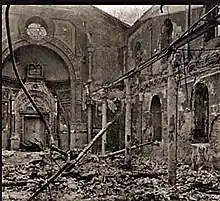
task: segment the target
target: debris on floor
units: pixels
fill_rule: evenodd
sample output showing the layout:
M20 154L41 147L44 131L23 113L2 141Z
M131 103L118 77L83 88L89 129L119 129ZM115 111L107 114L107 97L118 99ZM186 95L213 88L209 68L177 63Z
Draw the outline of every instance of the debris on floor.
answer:
M88 154L75 168L64 173L45 190L39 194L36 200L46 201L47 200L55 201L89 200L102 200L133 201L137 200L158 201L167 201L171 200L186 201L192 201L196 200L207 201L216 201L220 200L220 172L208 170L192 171L189 165L179 163L177 175L177 183L175 188L168 185L167 178L167 164L162 161L151 161L143 157L137 156L133 156L132 165L132 170L126 170L123 156L118 156L113 158L101 159L94 155ZM15 200L20 201L28 199L32 193L36 191L42 184L58 171L65 162L63 158L57 156L60 154L54 153L52 155L57 161L52 160L50 151L40 152L21 152L3 151L3 179L2 184L3 200Z

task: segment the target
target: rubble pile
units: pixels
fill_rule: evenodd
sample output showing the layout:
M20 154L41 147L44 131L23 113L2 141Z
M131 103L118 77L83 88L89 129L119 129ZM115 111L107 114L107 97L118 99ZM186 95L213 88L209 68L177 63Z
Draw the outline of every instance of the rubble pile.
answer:
M2 184L3 200L27 200L28 197L45 182L45 180L50 178L58 169L58 165L54 165L50 159L50 152L21 152L3 151L2 158L2 170L3 168Z
M132 170L128 170L124 162L124 156L118 156L114 158L100 159L95 155L89 154L82 159L76 167L65 172L54 182L50 186L50 187L39 194L36 200L58 200L80 200L104 200L131 201L136 200L159 201L179 200L180 201L192 201L196 200L207 201L216 201L220 200L220 173L215 171L212 172L203 170L197 171L190 170L190 166L182 164L178 166L177 179L177 183L175 188L168 185L167 172L167 164L162 161L151 161L143 157L133 156L132 165ZM51 161L50 152L26 153L18 152L20 153L3 153L3 200L26 200L34 192L62 166L66 162L61 157L55 162ZM24 158L17 164L15 159L19 154L24 156L18 158ZM52 156L58 158L58 153Z

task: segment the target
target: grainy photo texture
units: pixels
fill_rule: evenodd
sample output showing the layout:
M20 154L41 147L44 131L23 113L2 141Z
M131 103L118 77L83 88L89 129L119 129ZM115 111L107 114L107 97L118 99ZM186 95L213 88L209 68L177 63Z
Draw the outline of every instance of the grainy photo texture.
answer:
M2 119L2 192L4 201L30 201L34 200L47 201L220 201L220 14L218 5L74 5L12 5L2 7Z

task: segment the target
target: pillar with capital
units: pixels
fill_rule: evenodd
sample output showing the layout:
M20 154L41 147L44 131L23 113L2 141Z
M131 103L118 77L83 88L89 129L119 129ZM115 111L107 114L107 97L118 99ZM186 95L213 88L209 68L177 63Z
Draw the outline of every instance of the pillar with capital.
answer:
M13 93L11 95L11 128L12 126L10 137L10 141L11 145L10 146L11 150L19 150L20 146L20 138L16 132L15 134L15 109L14 107L15 97Z
M102 129L104 128L107 123L107 94L105 90L101 93L102 103ZM102 137L102 155L105 155L106 148L105 144L106 146L106 141L107 139L106 132Z
M91 141L92 137L92 101L91 97L92 83L92 54L94 50L94 49L90 43L88 47L88 49L87 47L89 58L88 57L89 64L89 68L88 83L87 81L88 85L88 90L89 94L88 92L87 107L87 111L88 119L87 126L88 132L87 143L88 143Z
M129 170L131 167L131 129L132 131L131 126L131 94L130 80L129 78L124 81L125 82L126 92L126 104L125 109L126 107L125 114L125 161Z
M173 54L169 55L169 60L167 61L168 69L168 75L167 96L167 105L168 125L168 180L170 185L175 185L176 183L177 160L177 127L178 101L178 83L175 79L174 70L175 65L173 64L176 63L176 53L171 53Z

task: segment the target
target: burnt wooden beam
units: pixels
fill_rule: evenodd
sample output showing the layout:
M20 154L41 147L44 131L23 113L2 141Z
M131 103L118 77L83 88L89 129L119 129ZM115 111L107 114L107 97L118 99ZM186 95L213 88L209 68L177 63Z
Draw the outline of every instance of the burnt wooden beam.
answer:
M106 124L106 126L101 130L100 131L91 141L81 152L76 159L72 162L69 161L64 164L59 171L52 176L48 181L43 184L41 188L40 188L32 195L31 196L28 200L29 201L33 200L33 199L46 189L49 185L51 183L61 175L67 168L74 167L85 155L99 138L107 131L120 116L121 115L121 111L120 113L118 113L112 121Z
M114 152L101 156L99 157L102 158L106 158L114 156L121 154L125 152L125 149L121 149L121 150ZM150 142L147 142L139 145L135 145L131 147L131 150L134 150L145 146L153 144L157 145L158 144L153 141Z

